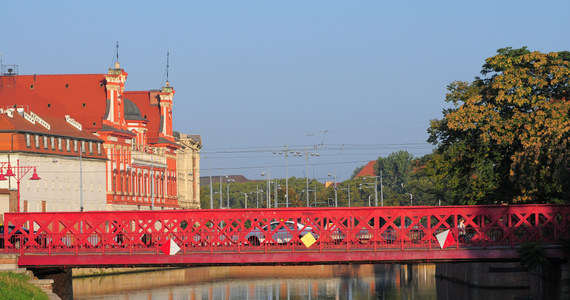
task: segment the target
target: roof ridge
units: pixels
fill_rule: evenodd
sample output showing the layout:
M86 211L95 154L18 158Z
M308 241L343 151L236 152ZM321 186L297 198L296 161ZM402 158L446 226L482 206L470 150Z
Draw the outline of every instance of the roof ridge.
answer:
M13 75L9 75L10 77L29 76L88 76L99 75L103 76L108 74L102 73L90 73L86 74L80 73L64 73L62 74L23 74Z

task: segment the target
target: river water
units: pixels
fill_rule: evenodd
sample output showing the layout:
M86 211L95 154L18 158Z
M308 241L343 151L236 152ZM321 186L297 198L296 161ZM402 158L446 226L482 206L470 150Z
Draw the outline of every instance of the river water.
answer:
M251 266L241 267L231 266L175 269L147 272L79 278L73 278L74 299L119 299L123 300L142 299L206 299L210 300L243 299L390 299L483 299L487 300L500 299L527 299L529 290L486 290L474 289L435 278L435 264L404 265L392 264L364 264L360 265L277 266Z

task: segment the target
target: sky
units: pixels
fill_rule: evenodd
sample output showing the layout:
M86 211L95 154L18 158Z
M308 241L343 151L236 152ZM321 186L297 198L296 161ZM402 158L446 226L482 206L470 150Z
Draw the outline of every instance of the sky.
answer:
M396 151L405 150L417 157L431 153L434 146L426 142L430 120L442 118L442 109L450 107L445 101L446 86L456 80L469 81L478 76L485 59L494 55L499 48L527 46L531 50L546 52L570 50L569 1L320 1L11 1L1 4L3 28L0 40L1 63L18 65L20 74L69 74L106 73L115 61L117 41L119 45L119 62L128 74L126 90L159 89L166 81L167 51L169 55L168 79L175 90L173 118L174 130L188 134L199 134L202 140L201 176L243 175L250 179L272 178L301 177L308 175L321 181L349 179L356 168ZM279 154L285 147L303 156Z

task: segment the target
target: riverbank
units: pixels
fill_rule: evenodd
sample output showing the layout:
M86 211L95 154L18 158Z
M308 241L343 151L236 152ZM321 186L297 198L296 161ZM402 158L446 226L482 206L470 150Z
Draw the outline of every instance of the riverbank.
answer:
M50 297L47 293L30 281L33 279L29 275L22 273L15 273L7 271L2 271L0 274L0 293L3 299L23 300L30 299L42 300L59 299Z

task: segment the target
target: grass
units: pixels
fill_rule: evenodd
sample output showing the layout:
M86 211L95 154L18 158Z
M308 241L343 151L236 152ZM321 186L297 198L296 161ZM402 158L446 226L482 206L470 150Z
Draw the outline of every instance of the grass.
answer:
M30 283L30 277L24 274L18 274L10 272L0 272L0 294L2 299L7 299L16 300L23 299L32 299L39 300L44 299L49 300L47 294L38 287Z

